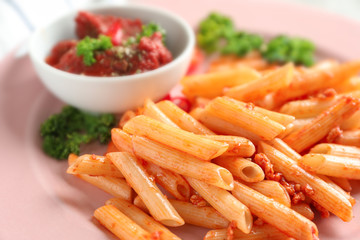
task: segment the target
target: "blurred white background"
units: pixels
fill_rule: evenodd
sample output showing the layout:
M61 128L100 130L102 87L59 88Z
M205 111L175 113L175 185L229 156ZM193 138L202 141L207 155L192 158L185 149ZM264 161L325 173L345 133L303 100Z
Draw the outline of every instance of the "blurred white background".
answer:
M0 37L0 60L16 47L21 46L23 47L23 53L25 53L27 49L23 45L32 32L35 28L52 19L62 13L73 8L77 8L87 4L99 2L131 2L131 0L0 0L0 32L2 33ZM360 21L360 0L279 0L267 0L270 1L281 1L291 3L306 5L345 16ZM241 2L246 0L237 0Z

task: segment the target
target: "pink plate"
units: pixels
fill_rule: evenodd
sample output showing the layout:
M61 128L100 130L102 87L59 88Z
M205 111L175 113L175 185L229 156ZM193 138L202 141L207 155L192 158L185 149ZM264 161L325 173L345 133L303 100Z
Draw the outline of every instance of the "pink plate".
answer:
M44 87L36 76L28 57L16 58L11 54L0 64L0 139L2 172L0 176L0 240L45 239L61 240L84 239L90 240L101 239L114 239L111 235L96 223L92 218L93 211L104 203L110 196L91 186L71 176L65 174L66 162L58 162L44 155L41 149L39 130L40 123L51 114L59 111L63 104L53 97ZM299 6L264 0L248 1L226 0L189 1L191 0L173 1L160 0L144 1L137 0L136 3L160 6L179 14L185 18L195 27L197 22L211 11L215 10L233 16L239 28L255 32L271 35L282 33L306 37L313 40L320 49L321 53L338 59L349 60L360 57L360 23L349 20L342 17ZM319 228L321 240L353 240L360 239L360 208L358 204L354 208L354 219L349 223L345 223L333 216L328 219L319 219L315 222ZM173 229L178 234L184 239L202 239L207 230L189 226ZM356 199L360 201L360 182L353 182L354 189L353 193Z

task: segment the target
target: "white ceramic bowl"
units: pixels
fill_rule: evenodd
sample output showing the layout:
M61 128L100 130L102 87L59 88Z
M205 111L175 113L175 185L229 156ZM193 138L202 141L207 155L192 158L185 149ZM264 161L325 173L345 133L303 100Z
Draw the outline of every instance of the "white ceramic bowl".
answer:
M53 94L66 103L87 111L94 112L122 112L129 109L132 109L143 104L145 98L149 97L155 101L166 95L176 84L186 72L190 62L195 42L195 38L192 28L181 18L171 13L161 9L137 5L121 5L107 4L93 6L81 9L95 13L105 14L130 18L139 18L145 23L152 21L161 25L167 32L167 36L166 45L173 55L173 61L157 69L143 73L128 76L110 77L98 77L78 75L59 70L47 64L44 60L54 45L62 40L69 39L76 39L75 32L75 23L74 19L77 14L78 10L67 13L34 33L30 42L30 56L36 71L43 83Z

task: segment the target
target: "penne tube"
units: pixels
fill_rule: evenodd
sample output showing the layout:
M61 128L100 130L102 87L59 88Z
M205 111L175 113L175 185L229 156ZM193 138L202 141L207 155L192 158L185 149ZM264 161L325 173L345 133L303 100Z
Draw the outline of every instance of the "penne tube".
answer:
M264 224L266 225L258 226L254 226L249 234L246 234L237 229L233 230L232 238L229 238L228 229L224 229L210 230L205 236L203 240L228 240L226 239L238 240L286 240L284 239L290 240L290 238L276 228L268 224Z
M191 224L197 226L213 229L225 228L229 225L229 221L225 218L217 211L212 207L207 206L201 207L195 205L191 203L170 199L170 202L178 212L185 221L185 223Z
M183 93L190 98L197 97L213 98L222 95L223 89L227 87L231 87L246 83L260 78L261 74L255 70L251 68L247 67L242 67L235 69L227 69L223 71L187 76L183 78L180 82L183 88Z
M302 156L285 143L284 141L278 138L276 138L272 140L265 142L267 143L284 154L288 157L294 160L299 160Z
M144 212L147 213L149 213L149 211L144 203L138 195L134 198L133 204Z
M321 97L317 98L313 98L302 100L296 100L288 102L281 107L279 111L283 113L291 115L299 119L310 118L315 117L334 104L343 96L348 96L356 98L360 98L360 91L355 91L348 93L335 95L331 95L325 98Z
M325 143L321 143L312 148L311 147L310 153L314 153L325 154L343 157L357 158L360 159L360 148L349 146L342 145L338 144Z
M311 174L306 171L299 166L297 164L294 160L288 157L278 150L271 146L263 142L260 142L259 147L259 151L265 154L270 160L273 165L275 171L282 173L286 180L301 184L303 186L309 185L314 191L309 197L326 209L334 214L343 220L347 222L351 220L353 215L352 211L352 207L349 201L328 184L318 177Z
M169 125L176 128L179 128L179 126L175 124L172 120L163 113L153 101L148 98L147 98L144 103L143 115L144 115L156 120Z
M263 98L267 94L278 90L287 87L290 83L293 77L294 67L292 63L289 63L263 76L259 79L230 88L229 90L225 92L225 95L232 98L242 101L248 101L246 102L252 101Z
M126 123L128 121L137 115L136 114L134 111L129 110L125 112L122 116L119 122L118 126L119 128L123 128L123 127Z
M334 143L346 145L358 147L360 147L360 129L356 129L358 130L353 130L343 131L341 135L337 137L334 141Z
M166 100L167 101L161 101L156 104L159 109L170 119L178 126L182 129L193 133L202 135L203 134L207 134L211 135L214 134L211 130L206 127L193 117L189 114L170 101Z
M327 177L330 179L337 185L343 189L344 190L348 192L352 191L352 188L350 183L348 179L344 178L331 177Z
M135 136L132 138L135 155L145 160L153 163L159 166L185 176L187 176L204 181L210 184L229 190L233 189L233 178L231 173L226 169L215 164L201 160L191 155L162 144L143 137Z
M311 208L307 203L302 202L291 206L291 209L297 212L303 216L310 220L313 220L315 215Z
M159 240L179 240L181 239L171 232L171 231L148 215L134 205L130 203L127 201L117 198L113 198L106 201L106 205L111 205L115 207L142 228L147 231L151 233L155 233L156 232L160 233L160 237Z
M295 120L295 117L290 115L277 112L273 111L260 107L256 106L253 104L235 100L236 99L228 98L226 99L230 101L231 101L235 104L238 104L242 106L247 108L252 109L256 112L263 115L268 117L270 119L281 124L282 125L286 126L291 123Z
M345 93L353 91L358 90L360 89L360 77L358 76L353 76L335 85L334 88L337 92L341 93Z
M172 204L179 214L185 221L185 223L190 224L197 226L213 229L225 228L229 225L229 221L225 218L216 210L212 207L208 206L198 206L191 203L172 199L169 199L170 203ZM134 203L136 199L136 204L142 207L146 207L142 202L140 198L135 198Z
M76 176L85 181L99 188L115 197L121 198L127 200L127 201L131 201L133 196L133 193L131 188L123 178L119 178L104 176L91 176L84 174L78 174L80 175L76 175Z
M343 121L343 122L340 126L341 129L344 130L352 130L360 128L360 120L359 122L360 116L360 110L358 110L347 119Z
M119 151L115 145L111 140L108 144L106 151L106 153L113 152L118 152Z
M346 192L339 186L328 177L323 175L316 175L323 180L336 190L346 198L350 202L353 207L356 201L350 194Z
M350 179L360 179L360 163L359 159L335 156L331 155L323 154L315 154L311 153L303 156L299 161L300 166L310 171L318 174L322 174L327 176L340 177L344 177Z
M289 86L278 91L275 97L275 102L280 104L288 100L293 99L304 96L319 90L323 89L330 88L334 86L342 81L351 77L357 74L360 70L360 61L353 61L349 62L335 66L329 69L318 69L311 71L307 71L301 74L297 74Z
M243 184L266 196L273 199L278 202L288 207L292 206L291 205L291 200L289 195L285 188L278 182L277 181L267 180L266 180L254 183L243 183Z
M253 109L251 104L247 107L241 104L237 104L237 101L230 99L226 97L218 97L212 101L206 106L205 111L210 113L214 116L232 124L239 127L247 130L257 135L264 140L268 140L272 139L284 131L285 131L285 127L282 125L257 112Z
M128 134L122 130L118 128L113 128L111 131L111 137L113 142L117 149L118 149L121 151L133 153L132 140L131 135Z
M340 124L345 119L355 112L359 106L360 103L359 100L349 97L342 98L335 104L326 110L316 118L310 123L295 131L291 133L283 139L286 143L296 151L301 152L305 150L319 141L327 135L331 129Z
M188 201L190 197L191 193L191 189L189 185L181 175L160 167L148 161L145 165L147 172L151 175L155 177L155 181L160 185L173 196L178 199L184 201Z
M227 191L223 189L213 186L201 181L188 177L185 178L193 188L213 207L218 211L227 219L231 222L232 221L236 221L236 227L245 233L249 233L251 230L253 222L252 216L248 208Z
M151 234L145 230L124 214L115 207L111 205L107 205L99 208L94 211L94 217L104 226L115 235L119 238L125 240L147 240L151 239Z
M228 144L216 141L185 131L181 129L175 128L145 116L137 116L126 123L123 129L127 132L134 135L143 136L153 140L190 154L207 161L212 159L224 153L228 149Z
M260 166L255 163L243 158L239 157L220 157L212 161L214 162L214 163L227 169L233 174L233 176L237 177L246 182L258 182L263 181L265 176L263 171Z
M149 174L145 170L138 159L130 153L122 152L118 152L116 153L110 153L106 155L122 173L124 176L127 182L135 191L141 198L149 210L152 216L158 221L167 226L180 226L184 224L184 220L180 217L176 211L169 202L164 194L163 195L156 185L150 178Z
M73 164L77 159L78 157L78 155L71 153L68 155L68 164L69 166Z
M299 100L291 101L285 104L281 107L279 111L282 113L291 115L299 119L313 118L320 114L325 110L337 102L336 101L340 98L339 94L331 97L323 99L324 98L314 98L303 100Z
M83 155L78 157L76 161L67 169L67 173L72 174L85 174L93 176L99 176L120 177L124 177L121 173L114 165L110 160L103 156L99 156L94 154L85 154Z
M227 143L229 146L226 152L223 153L222 156L230 156L247 157L251 157L255 152L255 147L253 143L249 140L245 138L237 136L221 135L202 135L206 138L208 138L217 141Z
M193 116L207 127L213 131L219 134L222 134L238 136L244 137L250 140L251 142L256 143L260 141L261 139L259 136L250 131L245 129L219 118L215 115L208 111L206 111L202 109L197 108L196 110L192 112Z
M294 125L295 124L291 123L287 125L285 131L277 136L277 138L278 138L282 139L288 135L292 132L294 131Z
M298 119L294 120L292 129L291 130L288 134L281 138L283 139L290 134L297 131L305 126L310 124L314 119L315 118L307 118L305 119Z
M277 202L272 199L261 194L247 186L236 181L235 181L234 185L234 189L232 190L232 194L249 208L252 213L262 219L266 222L277 228L284 233L290 236L295 238L304 240L309 239L309 240L316 239L318 232L316 225L312 222L306 218L289 208L284 205Z

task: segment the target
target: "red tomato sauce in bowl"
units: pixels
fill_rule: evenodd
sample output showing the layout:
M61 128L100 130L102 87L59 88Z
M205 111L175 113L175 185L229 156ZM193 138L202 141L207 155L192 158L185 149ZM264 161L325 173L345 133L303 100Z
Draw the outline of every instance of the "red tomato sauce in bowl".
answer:
M163 42L163 36L161 32L155 32L150 36L146 36L138 37L143 30L143 23L138 19L128 19L112 16L92 14L84 11L80 11L75 19L76 25L76 35L80 40L65 40L60 42L54 46L46 60L48 64L58 69L71 73L92 76L117 76L130 75L156 69L172 61L172 54L166 47ZM105 50L98 50L94 51L95 62L90 65L85 64L83 60L83 56L77 54L77 46L81 39L87 37L96 38L103 34L111 38L112 47ZM127 43L131 40L131 44Z

